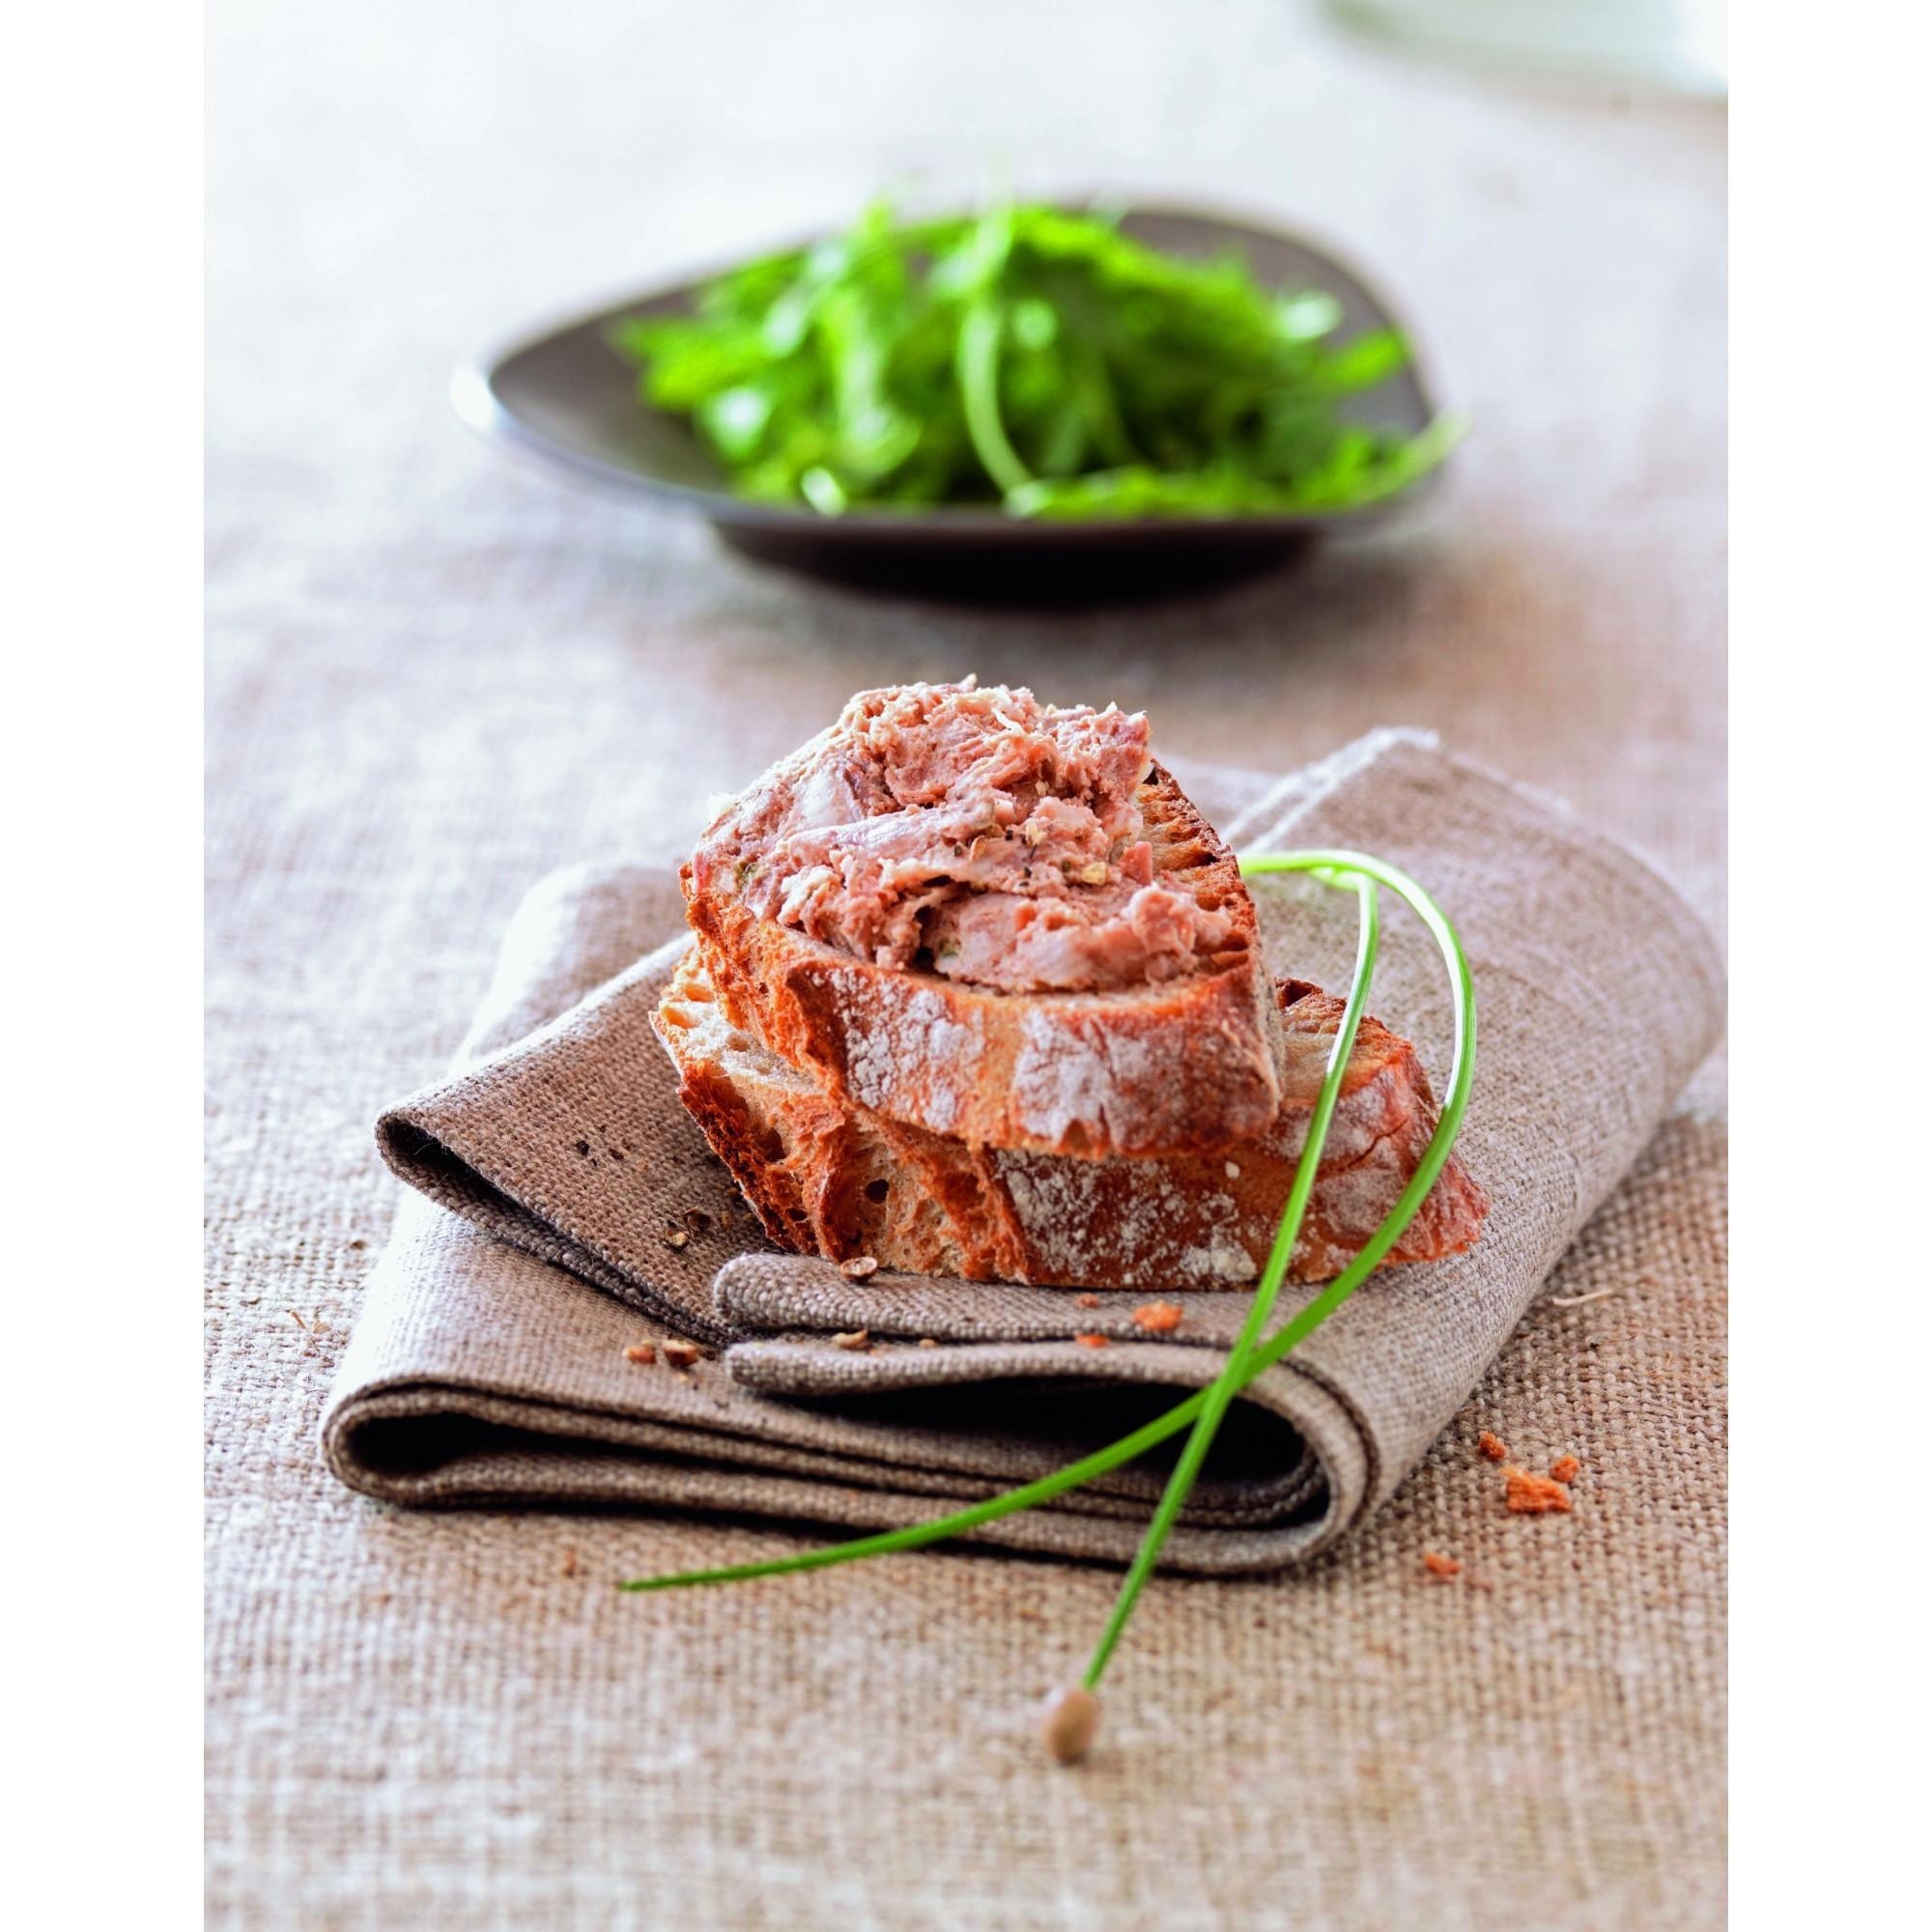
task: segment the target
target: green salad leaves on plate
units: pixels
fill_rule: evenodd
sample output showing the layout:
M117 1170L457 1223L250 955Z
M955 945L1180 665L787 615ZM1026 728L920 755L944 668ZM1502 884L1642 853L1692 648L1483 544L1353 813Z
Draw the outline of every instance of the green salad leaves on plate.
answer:
M631 319L614 327L613 344L639 367L643 402L692 418L741 496L838 514L850 508L981 505L1028 518L1216 517L1356 508L1393 495L1441 461L1457 431L1442 417L1412 439L1348 420L1341 405L1401 368L1408 353L1401 336L1381 329L1336 342L1342 312L1328 294L1267 289L1239 259L1181 260L1136 242L1104 216L1006 205L977 216L901 222L881 203L841 237L747 263L707 284L691 315Z

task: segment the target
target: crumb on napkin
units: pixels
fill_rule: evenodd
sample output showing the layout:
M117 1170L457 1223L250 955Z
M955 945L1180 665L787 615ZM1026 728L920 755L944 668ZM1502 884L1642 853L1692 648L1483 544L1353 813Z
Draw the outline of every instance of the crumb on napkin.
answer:
M1554 1481L1567 1486L1575 1482L1582 1466L1578 1458L1572 1454L1565 1454L1552 1463L1549 1474Z
M1482 1455L1492 1462L1502 1462L1507 1455L1506 1445L1491 1432L1483 1431L1479 1437L1477 1446Z
M1551 1478L1510 1465L1504 1469L1506 1503L1509 1510L1516 1513L1570 1512L1573 1499L1562 1483Z
M1170 1333L1179 1327L1183 1318L1183 1309L1174 1304L1163 1301L1154 1301L1144 1305L1134 1310L1131 1318L1135 1325L1150 1333Z
M1459 1560L1448 1555L1435 1550L1428 1550L1423 1553L1422 1560L1423 1567L1433 1577L1444 1579L1452 1578L1460 1574L1463 1566Z

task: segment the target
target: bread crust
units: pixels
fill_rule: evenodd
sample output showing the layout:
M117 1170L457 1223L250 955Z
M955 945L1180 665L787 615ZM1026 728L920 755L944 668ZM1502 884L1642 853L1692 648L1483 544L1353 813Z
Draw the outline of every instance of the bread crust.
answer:
M699 950L693 949L668 985L655 1023L679 1074L680 1095L778 1245L840 1261L863 1253L905 1271L1069 1287L1243 1289L1257 1277L1272 1243L1344 1005L1302 981L1281 980L1274 995L1282 1018L1281 1102L1266 1130L1228 1149L1147 1157L1078 1157L973 1145L850 1105L771 1053L716 998ZM1362 1248L1413 1173L1437 1119L1428 1081L1411 1045L1368 1017L1362 1021L1289 1276L1301 1282L1330 1279ZM1488 1202L1454 1155L1389 1259L1419 1263L1464 1250L1475 1240Z
M1224 915L1230 935L1201 971L1151 985L1094 992L1008 992L865 960L753 912L727 884L700 892L689 863L681 869L689 920L726 1014L781 1060L808 1071L845 1105L972 1147L1095 1159L1118 1155L1210 1153L1265 1131L1280 1104L1271 1002L1255 908L1233 853L1157 762L1137 792L1159 882Z

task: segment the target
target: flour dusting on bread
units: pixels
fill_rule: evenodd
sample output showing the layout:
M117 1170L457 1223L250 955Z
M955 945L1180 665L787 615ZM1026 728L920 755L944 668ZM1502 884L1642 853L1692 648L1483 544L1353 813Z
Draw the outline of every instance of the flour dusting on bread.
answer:
M899 1068L942 1063L954 1066L963 1078L976 1078L983 1056L983 1030L971 1015L954 1018L945 1003L930 993L917 993L874 1028L852 1027L853 1049L844 1069L853 1099L864 1106L888 1113ZM947 1088L934 1094L928 1107L928 1124L941 1133L952 1129L956 1110L953 1089Z

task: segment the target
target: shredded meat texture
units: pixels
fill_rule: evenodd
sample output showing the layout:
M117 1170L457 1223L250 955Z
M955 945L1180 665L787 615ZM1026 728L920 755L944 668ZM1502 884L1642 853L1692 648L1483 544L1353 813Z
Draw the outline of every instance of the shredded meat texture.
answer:
M728 886L756 913L880 966L923 968L959 980L1012 991L1078 991L1158 982L1202 971L1232 931L1228 917L1155 882L1153 856L1135 796L1151 764L1145 715L1042 705L1029 691L967 682L909 685L859 694L804 757L778 766L708 830L694 862L700 890Z

